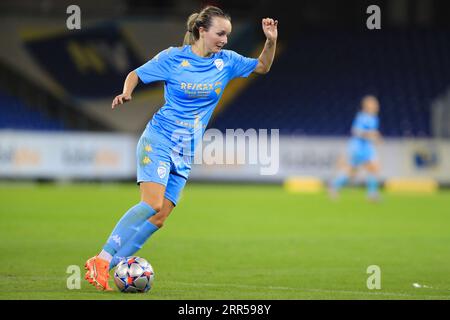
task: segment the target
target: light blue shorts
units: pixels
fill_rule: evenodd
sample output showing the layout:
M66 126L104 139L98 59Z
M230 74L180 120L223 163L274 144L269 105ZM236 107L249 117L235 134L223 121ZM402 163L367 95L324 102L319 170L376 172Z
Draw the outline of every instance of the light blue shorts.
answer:
M372 144L363 144L357 141L352 140L354 141L350 141L348 148L348 154L351 167L357 167L361 165L365 164L376 159L376 153L375 149Z
M154 182L166 186L165 197L176 205L188 178L191 169L192 157L181 155L173 151L173 147L167 139L159 133L153 130L147 128L141 136L137 145L136 153L137 159L137 184L144 182Z

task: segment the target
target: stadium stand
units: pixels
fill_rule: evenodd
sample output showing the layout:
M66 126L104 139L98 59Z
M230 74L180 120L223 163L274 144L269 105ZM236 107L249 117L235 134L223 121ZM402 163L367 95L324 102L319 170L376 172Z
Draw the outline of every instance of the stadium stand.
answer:
M48 117L44 113L29 107L19 99L15 97L0 91L0 129L15 129L38 130L65 130L64 125L61 121Z
M430 122L430 111L433 100L440 94L446 91L450 83L450 33L443 31L415 30L413 31L392 31L373 33L334 31L325 31L309 32L298 36L297 40L289 43L275 62L270 77L257 77L243 94L214 118L212 126L221 130L228 128L279 128L281 134L326 136L327 135L347 135L361 96L369 93L377 95L381 103L380 119L382 132L385 136L400 137L427 137L431 135ZM295 73L289 71L293 69L301 71Z
M67 130L111 131L110 127L90 117L76 108L73 102L55 95L45 89L38 83L9 65L0 60L0 129L37 130L50 130L54 131Z
M393 30L376 32L328 31L321 30L304 32L282 44L284 48L276 60L269 76L255 76L248 86L228 105L215 115L210 125L223 131L227 128L278 128L283 135L347 136L361 97L368 93L377 95L381 103L381 131L387 137L430 137L434 133L431 124L431 108L435 100L450 88L450 35L446 30L418 30L398 31ZM112 130L98 120L89 119L73 106L62 108L63 102L52 97L47 98L53 103L44 106L34 103L22 103L30 100L16 94L19 90L5 87L0 96L0 128L61 130L65 129ZM13 76L17 78L13 83L25 83L31 81L10 71L4 83ZM246 54L253 50L243 47L244 41L236 41L232 47ZM36 86L28 84L31 92L36 91ZM235 40L249 39L249 30L245 36ZM14 95L5 94L14 91ZM146 117L152 116L147 111ZM292 69L299 70L293 74Z

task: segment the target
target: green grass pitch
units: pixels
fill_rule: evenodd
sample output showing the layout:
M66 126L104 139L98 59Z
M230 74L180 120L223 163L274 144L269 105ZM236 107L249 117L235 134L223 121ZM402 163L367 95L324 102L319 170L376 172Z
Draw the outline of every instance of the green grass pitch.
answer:
M122 214L139 200L138 187L132 184L111 184L35 185L3 183L0 187L0 299L316 299L450 299L450 191L442 191L435 195L384 195L382 203L374 204L366 201L363 190L346 189L338 201L330 201L325 194L311 195L287 194L281 186L223 185L188 184L179 205L168 219L164 228L157 232L137 255L148 259L154 268L156 275L153 289L145 294L123 294L117 291L106 293L97 291L81 277L81 289L69 290L66 285L68 265L82 266L87 258L97 253ZM367 267L375 264L381 268L381 289L368 290L366 283L368 278ZM420 288L413 287L414 282L420 284Z

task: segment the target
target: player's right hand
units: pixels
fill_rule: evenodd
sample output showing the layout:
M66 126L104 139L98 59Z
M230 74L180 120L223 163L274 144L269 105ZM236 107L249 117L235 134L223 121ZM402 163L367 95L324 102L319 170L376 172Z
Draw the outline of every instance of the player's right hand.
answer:
M131 95L123 94L119 94L121 95L116 96L113 101L112 104L112 109L114 109L117 105L126 103L132 99Z

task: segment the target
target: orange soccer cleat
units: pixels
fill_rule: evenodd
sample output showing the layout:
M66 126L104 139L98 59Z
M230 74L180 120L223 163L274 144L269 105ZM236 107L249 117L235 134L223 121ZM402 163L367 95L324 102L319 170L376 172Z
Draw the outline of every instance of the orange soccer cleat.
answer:
M109 270L109 262L100 258L96 256L87 260L85 267L86 273L85 278L90 284L94 285L97 289L105 291L112 291L112 288L108 286Z

